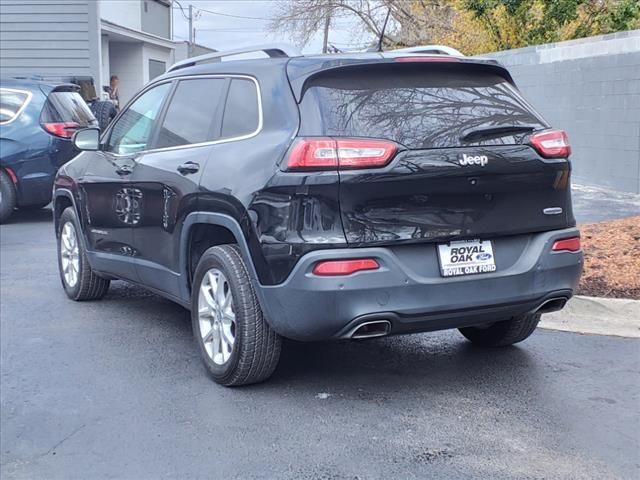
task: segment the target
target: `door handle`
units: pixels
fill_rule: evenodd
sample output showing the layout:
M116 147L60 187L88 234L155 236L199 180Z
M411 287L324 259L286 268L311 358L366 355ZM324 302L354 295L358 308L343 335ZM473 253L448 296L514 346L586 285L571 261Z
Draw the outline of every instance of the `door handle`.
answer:
M122 176L129 175L133 172L133 168L129 165L125 164L117 167L115 171L118 175Z
M189 161L188 161L183 164L178 166L177 168L178 172L182 174L183 175L193 174L198 172L200 167L201 166L197 163Z

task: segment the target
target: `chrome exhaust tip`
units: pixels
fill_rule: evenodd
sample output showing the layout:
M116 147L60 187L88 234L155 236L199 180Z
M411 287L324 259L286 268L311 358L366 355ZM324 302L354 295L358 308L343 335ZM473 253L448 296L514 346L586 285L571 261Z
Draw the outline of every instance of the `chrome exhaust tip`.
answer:
M562 309L567 304L568 299L564 297L558 297L556 298L552 298L545 301L539 306L535 313L548 313L558 311Z
M391 331L391 322L387 320L377 320L363 323L354 328L346 337L351 339L363 339L387 336Z

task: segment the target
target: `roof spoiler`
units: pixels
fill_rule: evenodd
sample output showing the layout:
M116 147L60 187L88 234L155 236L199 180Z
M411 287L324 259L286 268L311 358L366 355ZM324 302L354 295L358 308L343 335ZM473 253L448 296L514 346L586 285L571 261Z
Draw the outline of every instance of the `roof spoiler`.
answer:
M62 83L64 84L60 84L53 86L51 92L79 92L81 89L80 85L68 83Z
M351 72L362 71L366 69L389 68L395 65L410 65L410 62L397 63L400 59L404 59L401 51L399 55L384 55L392 52L383 52L381 58L375 58L333 59L322 62L304 57L290 61L287 66L287 73L291 87L297 102L301 101L306 87L313 79L325 74L330 74L337 71ZM448 55L434 55L434 57L442 57L442 65L447 65L447 68L457 68L480 69L497 74L513 85L516 85L509 71L494 60L474 57L461 57L454 62L447 61ZM419 61L420 55L409 55ZM437 60L436 62L422 65L437 65Z
M302 56L301 52L293 46L286 44L270 44L266 45L246 47L222 52L215 52L194 57L173 64L168 70L169 72L203 63L220 62L224 57L261 52L272 58L291 57Z

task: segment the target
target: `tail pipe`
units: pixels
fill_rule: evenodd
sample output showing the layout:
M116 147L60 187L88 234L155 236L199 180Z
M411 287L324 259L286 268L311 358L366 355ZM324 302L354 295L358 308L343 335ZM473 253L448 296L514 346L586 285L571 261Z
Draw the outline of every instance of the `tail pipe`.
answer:
M391 322L387 320L377 320L363 323L354 328L351 332L346 335L347 338L354 339L363 339L387 336L391 331Z
M535 313L548 313L558 311L562 309L566 304L569 298L563 297L554 297L556 298L551 298L544 301L535 311Z

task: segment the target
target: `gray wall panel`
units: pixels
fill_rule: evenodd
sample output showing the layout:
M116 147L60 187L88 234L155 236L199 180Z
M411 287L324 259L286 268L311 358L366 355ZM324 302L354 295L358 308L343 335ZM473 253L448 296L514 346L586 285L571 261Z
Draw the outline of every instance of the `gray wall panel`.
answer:
M640 194L640 30L591 38L495 53L486 55L497 59L509 69L522 92L533 105L554 127L568 131L573 150L574 178L577 182L598 185Z
M95 20L96 12L94 0L0 0L0 67L2 76L37 76L52 77L81 75L86 76L95 76L97 71L93 65L93 57L99 55L99 50L95 49L92 37L98 35Z

